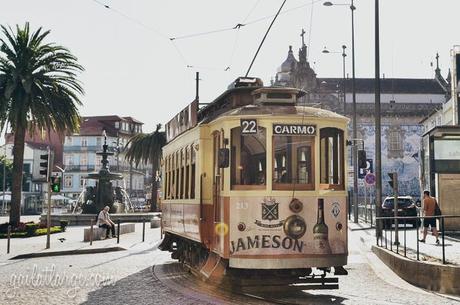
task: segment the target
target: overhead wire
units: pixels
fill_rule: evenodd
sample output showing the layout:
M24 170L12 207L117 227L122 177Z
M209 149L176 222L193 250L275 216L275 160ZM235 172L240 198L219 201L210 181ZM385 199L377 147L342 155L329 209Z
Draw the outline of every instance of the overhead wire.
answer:
M225 69L224 71L229 71L233 64L234 55L235 55L239 39L240 30L241 26L239 26L236 32L234 41L230 57L229 64ZM241 24L244 24L246 21L250 16L255 9L259 4L261 0L257 0L248 13L244 19L243 19Z
M271 18L277 14L272 15L264 16L251 21L246 22L238 23L236 25L218 29L209 31L195 33L184 35L172 37L168 38L171 40L179 40L197 37L212 34L228 31L234 30L238 30L245 26L250 25L264 21ZM312 0L311 2L298 6L287 9L280 13L279 15L282 15L292 11L307 7L307 6L311 6L315 3L319 2L324 0Z
M230 64L224 69L214 68L212 69L228 71L231 68L239 39L240 29L245 26L255 24L276 16L279 15L283 15L292 11L300 9L309 6L313 6L314 4L324 0L313 0L309 3L286 9L283 11L276 14L266 16L249 21L246 21L260 3L260 0L258 0L250 10L242 22L232 26L209 31L202 32L173 37L165 35L161 31L138 20L128 15L117 9L98 0L92 0L92 1L105 8L110 10L124 18L148 30L169 41L178 55L181 59L186 68L198 68L194 65L191 65L178 45L176 40L181 40L191 38L236 30L235 40L234 41L230 58ZM310 28L310 34L311 32L311 26Z
M124 18L148 30L153 32L159 36L170 41L173 47L183 62L185 66L189 66L188 62L183 54L175 43L169 39L169 37L158 30L156 28L149 26L142 22L122 12L121 11L98 0L91 0L101 6L114 12L118 14Z
M309 55L311 48L311 42L312 32L313 20L314 4L314 0L311 1L310 19L310 23L308 37L308 45L307 56L307 60L309 59Z

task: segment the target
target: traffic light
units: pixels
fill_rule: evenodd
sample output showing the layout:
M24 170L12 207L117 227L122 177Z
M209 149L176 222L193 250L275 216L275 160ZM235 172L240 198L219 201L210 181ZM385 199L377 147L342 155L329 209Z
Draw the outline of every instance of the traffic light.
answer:
M364 150L358 150L358 168L366 169L367 167L366 151Z
M44 154L40 155L40 160L42 160L40 163L40 168L39 172L41 176L42 175L45 176L47 181L48 181L49 177L49 154Z
M55 193L56 193L60 192L61 186L61 178L58 176L54 176L52 177L51 178L51 191Z
M395 190L395 188L396 188L398 184L397 177L397 173L388 173L389 178L390 176L390 181L388 181L389 184L392 189Z

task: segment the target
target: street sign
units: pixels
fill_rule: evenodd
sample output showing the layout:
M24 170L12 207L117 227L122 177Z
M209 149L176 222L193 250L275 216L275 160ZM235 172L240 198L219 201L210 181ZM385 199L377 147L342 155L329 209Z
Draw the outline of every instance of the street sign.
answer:
M373 160L371 159L366 159L366 168L359 168L358 177L360 179L364 179L367 174L369 173L373 173Z
M373 173L369 173L365 176L365 180L366 184L370 185L374 185L376 181L376 177Z

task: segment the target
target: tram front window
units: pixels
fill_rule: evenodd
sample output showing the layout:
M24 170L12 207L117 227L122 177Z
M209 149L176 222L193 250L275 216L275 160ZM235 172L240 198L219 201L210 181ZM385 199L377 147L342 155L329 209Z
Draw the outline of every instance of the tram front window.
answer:
M231 175L232 189L253 189L264 188L266 177L266 133L265 128L258 127L256 134L241 135L241 127L231 129Z
M320 185L322 189L344 190L344 140L343 131L336 128L322 128L320 131Z
M273 138L274 153L273 166L273 188L276 190L283 190L295 187L301 190L307 190L314 189L314 179L313 166L314 162L313 153L313 148L314 138L310 136L297 136L275 135Z

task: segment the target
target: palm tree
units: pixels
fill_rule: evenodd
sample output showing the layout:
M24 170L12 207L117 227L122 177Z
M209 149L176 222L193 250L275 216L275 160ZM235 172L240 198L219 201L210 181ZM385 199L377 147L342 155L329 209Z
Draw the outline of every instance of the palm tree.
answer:
M14 227L20 222L20 209L25 137L27 130L31 133L37 131L49 131L54 130L60 134L76 132L79 128L80 118L77 106L82 105L79 98L84 92L75 74L84 70L82 66L78 64L76 57L70 53L68 49L53 43L43 42L51 31L42 31L41 27L36 31L31 33L28 22L23 28L16 26L16 33L9 27L0 26L4 37L0 38L0 129L8 122L14 134L12 194L10 216L10 222Z
M151 163L152 167L152 188L151 211L157 211L157 188L158 190L156 175L159 168L160 160L162 153L162 148L166 143L166 137L165 132L160 131L162 124L158 124L155 131L149 134L138 134L132 137L128 142L126 146L127 150L125 158L130 162L134 162L137 167L141 162L145 164Z

